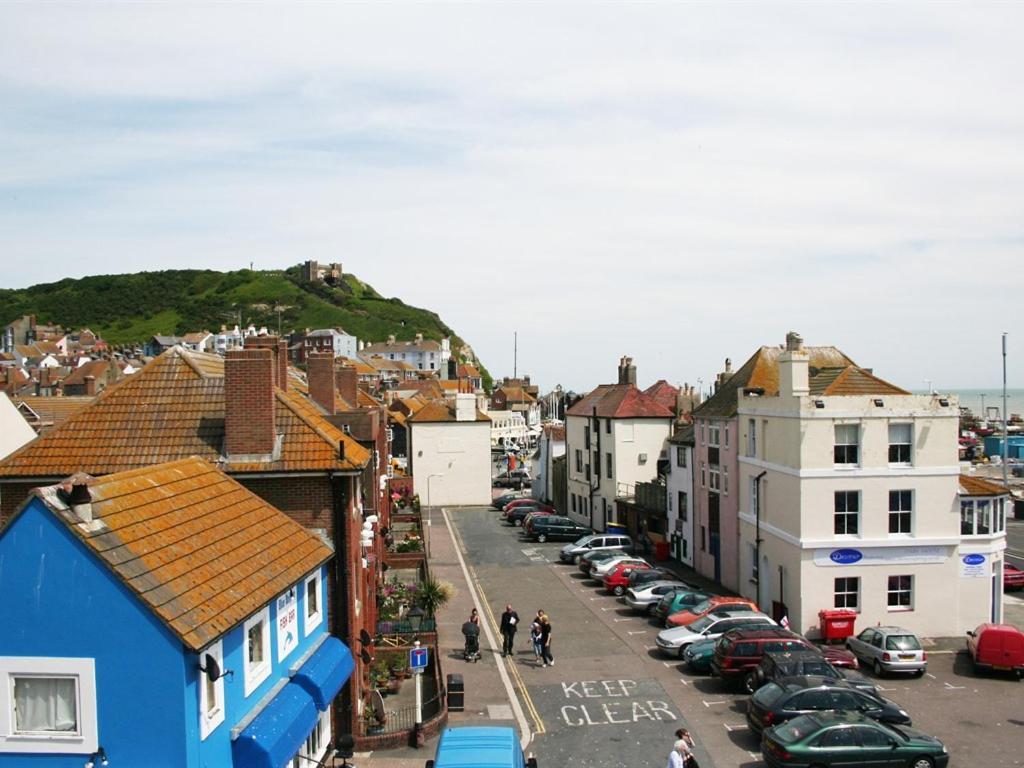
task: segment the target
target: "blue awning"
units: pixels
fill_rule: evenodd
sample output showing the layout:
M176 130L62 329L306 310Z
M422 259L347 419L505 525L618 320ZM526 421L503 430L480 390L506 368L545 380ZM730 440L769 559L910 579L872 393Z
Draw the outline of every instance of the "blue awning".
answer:
M288 763L298 752L316 725L319 715L316 705L306 691L299 686L289 682L233 741L232 749L233 765L237 768L280 768Z
M339 639L329 635L292 678L292 683L299 685L307 692L320 710L325 711L354 671L354 660L350 651Z

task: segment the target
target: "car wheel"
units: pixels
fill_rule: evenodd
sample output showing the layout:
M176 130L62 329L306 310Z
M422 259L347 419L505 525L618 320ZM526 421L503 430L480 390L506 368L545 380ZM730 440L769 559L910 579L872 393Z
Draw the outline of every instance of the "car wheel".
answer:
M546 534L542 533L541 533L537 535L537 541L541 543L542 543L546 542L547 538Z
M516 526L520 526L522 525L522 521L520 520L514 520L513 523Z
M616 586L613 590L613 594L616 596L620 596L625 593L623 592L625 591L624 587L620 586Z
M883 669L881 663L878 659L875 659L873 665L873 670L876 676L880 678L883 677Z
M926 670L923 668L918 670L917 670L913 672L914 677L920 678L924 675Z
M911 768L934 768L934 762L929 756L921 756L913 759L910 763Z
M679 648L678 655L679 659L682 661L684 660L684 656L685 650L687 646L684 645Z
M743 678L743 688L746 693L753 694L757 689L757 683L755 674L751 671Z

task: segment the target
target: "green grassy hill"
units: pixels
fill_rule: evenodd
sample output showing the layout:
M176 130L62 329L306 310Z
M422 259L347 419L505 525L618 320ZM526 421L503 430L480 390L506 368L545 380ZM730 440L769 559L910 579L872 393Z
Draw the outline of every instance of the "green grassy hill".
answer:
M91 328L114 346L144 342L155 334L178 334L203 330L218 331L222 325L253 324L284 333L307 328L340 327L361 340L384 341L389 334L408 341L418 333L432 340L450 336L454 355L464 342L435 312L410 306L395 298L384 298L369 285L346 273L338 286L303 282L297 265L285 271L264 272L247 270L224 273L205 270L174 270L121 275L92 276L17 289L0 289L0 324L6 324L25 314L35 314L40 322L58 324L69 329ZM491 376L484 374L489 389Z

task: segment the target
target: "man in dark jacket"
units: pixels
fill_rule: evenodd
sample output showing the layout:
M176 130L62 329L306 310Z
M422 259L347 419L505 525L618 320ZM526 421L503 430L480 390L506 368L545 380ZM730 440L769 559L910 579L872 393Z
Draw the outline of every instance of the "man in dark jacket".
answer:
M502 657L513 655L513 643L519 620L518 613L513 610L512 606L508 603L504 612L501 616L500 625L500 630L503 640L503 644Z

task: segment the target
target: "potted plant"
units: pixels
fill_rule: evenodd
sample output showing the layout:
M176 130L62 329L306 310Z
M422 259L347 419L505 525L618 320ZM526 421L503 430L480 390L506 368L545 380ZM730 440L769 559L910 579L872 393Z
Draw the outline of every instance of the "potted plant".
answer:
M454 593L454 588L450 583L441 581L431 577L420 583L417 593L417 602L430 617L434 617L437 610L449 602Z

